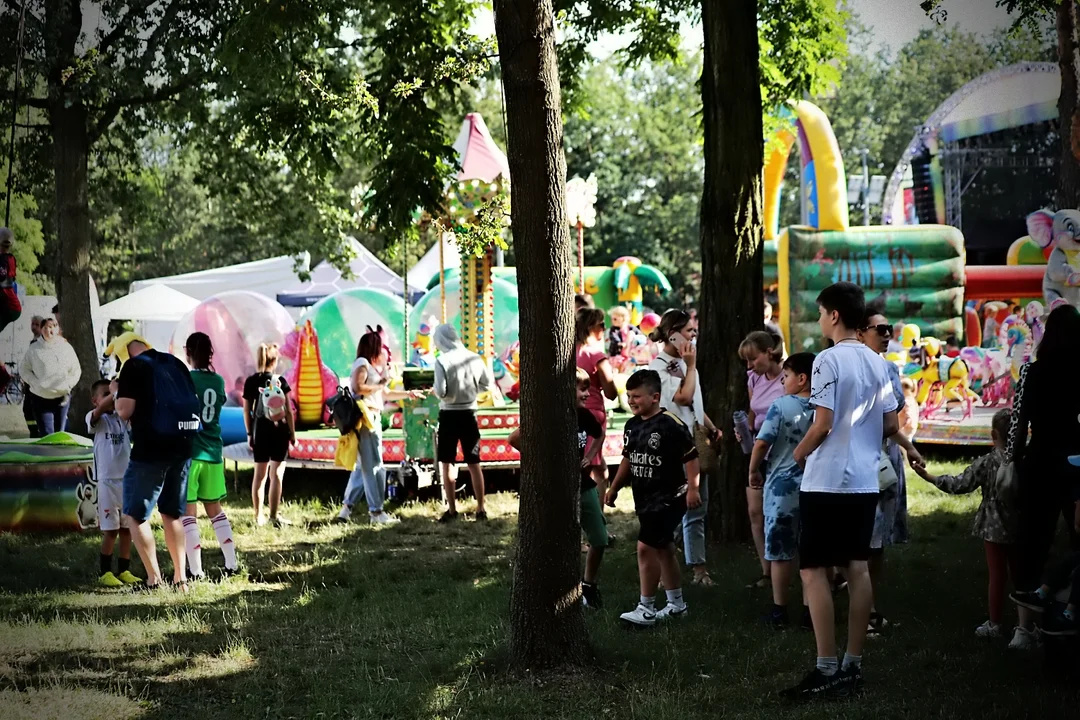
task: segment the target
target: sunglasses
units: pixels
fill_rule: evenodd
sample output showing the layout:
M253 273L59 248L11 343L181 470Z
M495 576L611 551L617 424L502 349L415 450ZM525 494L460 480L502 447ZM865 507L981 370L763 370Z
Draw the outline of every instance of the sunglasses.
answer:
M887 324L879 324L865 327L862 331L869 331L873 330L883 337L891 337L892 333L892 327Z

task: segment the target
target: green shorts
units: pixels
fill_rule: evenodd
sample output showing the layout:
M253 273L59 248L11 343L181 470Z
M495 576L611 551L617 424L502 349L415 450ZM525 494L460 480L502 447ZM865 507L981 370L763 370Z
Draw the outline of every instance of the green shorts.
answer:
M187 481L187 503L202 502L218 502L226 496L226 487L224 467L224 463L210 463L203 461L192 460L190 464Z
M590 546L597 548L606 548L608 543L607 523L602 511L597 489L594 487L581 492L580 499L580 522L581 528Z

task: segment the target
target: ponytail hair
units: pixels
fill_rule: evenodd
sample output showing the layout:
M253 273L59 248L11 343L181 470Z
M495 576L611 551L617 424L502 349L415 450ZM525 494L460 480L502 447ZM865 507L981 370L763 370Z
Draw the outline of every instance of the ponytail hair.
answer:
M257 353L257 372L272 372L276 366L279 356L278 344L262 343L259 347Z
M692 319L690 314L680 309L668 309L662 316L660 322L648 338L655 343L660 344L667 343L669 338L679 332L689 324Z
M185 350L195 369L214 371L212 360L214 354L214 350L211 339L207 334L200 332L193 332L187 339L185 345Z
M597 308L585 307L577 310L575 317L575 347L580 348L586 344L594 329L598 327L604 328L605 315L604 311Z
M751 358L763 353L768 355L772 361L779 363L783 356L782 347L777 337L766 331L753 331L743 340L738 349L739 357L745 361L749 362Z

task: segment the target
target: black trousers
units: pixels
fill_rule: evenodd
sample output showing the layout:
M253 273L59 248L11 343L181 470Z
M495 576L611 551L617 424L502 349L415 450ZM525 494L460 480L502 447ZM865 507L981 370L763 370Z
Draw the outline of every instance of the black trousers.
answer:
M1017 500L1018 519L1016 548L1018 561L1018 576L1015 581L1017 587L1027 589L1038 587L1042 581L1050 551L1057 536L1059 518L1064 517L1072 552L1080 552L1077 534L1074 528L1075 498L1077 471L1063 458L1048 458L1036 456L1025 461L1021 466L1019 490Z
M1073 553L1059 562L1052 564L1048 569L1046 575L1046 583L1054 593L1071 586L1068 603L1076 605L1080 603L1080 553Z

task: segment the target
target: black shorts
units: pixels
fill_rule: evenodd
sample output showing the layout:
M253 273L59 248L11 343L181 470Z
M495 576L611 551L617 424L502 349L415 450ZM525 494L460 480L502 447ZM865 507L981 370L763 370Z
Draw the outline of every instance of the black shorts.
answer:
M289 447L290 434L287 422L273 423L266 420L257 420L254 430L253 447L254 461L257 463L282 462L287 459Z
M799 544L800 568L847 567L850 563L869 559L879 493L844 494L838 493L800 492L801 534Z
M638 515L639 527L638 541L650 547L658 549L665 549L674 542L674 535L686 511L685 497L681 497L672 507L657 511L644 512Z
M456 463L459 442L465 463L471 465L480 464L480 434L475 411L471 410L440 410L437 438L437 461L443 463Z

